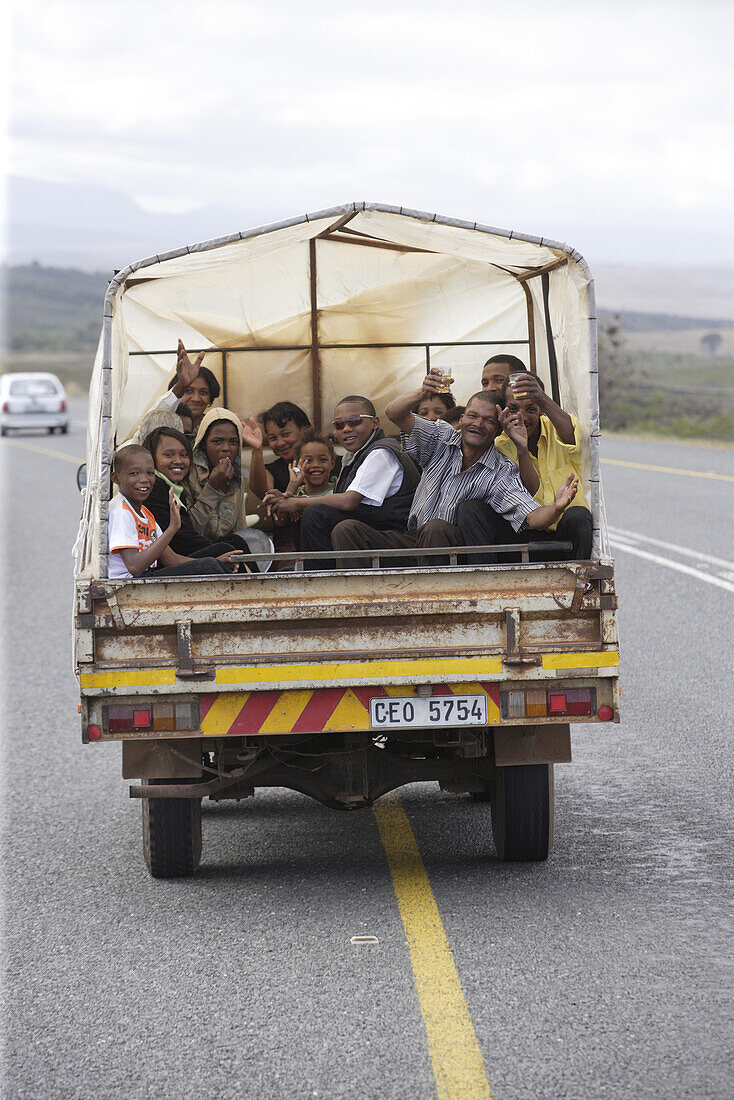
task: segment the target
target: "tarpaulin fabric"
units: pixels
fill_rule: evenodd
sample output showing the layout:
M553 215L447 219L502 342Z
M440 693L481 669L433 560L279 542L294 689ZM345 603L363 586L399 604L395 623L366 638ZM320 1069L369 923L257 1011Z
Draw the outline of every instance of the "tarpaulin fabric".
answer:
M598 485L595 326L591 277L581 256L563 244L378 204L352 204L133 263L112 282L106 301L107 340L100 341L90 392L88 451L89 487L76 553L79 571L96 559L103 565L108 466L113 444L128 438L145 412L165 390L174 372L179 337L191 351L206 350L205 363L226 387L228 407L242 416L254 416L278 400L292 400L328 429L336 402L349 392L370 396L382 417L386 403L419 383L428 363L453 370L455 399L461 404L480 387L482 365L490 355L507 351L534 365L550 393L551 371L546 316L550 317L561 404L579 418L586 446L585 491L594 512L598 548L605 543ZM313 340L317 341L319 408L315 408ZM548 269L546 294L540 269Z

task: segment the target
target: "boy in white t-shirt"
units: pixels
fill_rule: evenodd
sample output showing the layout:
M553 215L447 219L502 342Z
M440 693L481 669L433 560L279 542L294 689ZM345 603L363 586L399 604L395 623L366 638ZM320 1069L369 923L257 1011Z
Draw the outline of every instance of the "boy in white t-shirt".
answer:
M112 478L119 488L119 494L110 502L108 516L108 575L110 579L128 579L141 576L202 575L222 574L228 572L224 565L236 551L223 554L219 557L188 558L175 553L169 546L171 540L180 527L180 507L171 488L170 495L170 523L163 532L152 514L143 504L151 492L155 482L155 469L150 452L141 446L132 444L120 448L114 456ZM152 569L156 562L162 563L162 567Z

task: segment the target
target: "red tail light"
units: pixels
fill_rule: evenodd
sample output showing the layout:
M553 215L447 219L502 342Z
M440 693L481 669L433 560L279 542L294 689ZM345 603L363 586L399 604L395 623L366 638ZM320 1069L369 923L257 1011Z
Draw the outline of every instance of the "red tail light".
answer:
M152 723L151 710L148 706L143 708L135 708L133 712L133 725L135 729L144 730L148 730L152 728Z
M607 721L613 718L613 708L607 705L602 705L598 711L598 715L599 719Z
M88 728L87 733L89 741L99 741L102 736L102 732L99 726L95 725L90 725Z
M199 727L199 711L197 702L188 700L181 702L157 702L153 704L141 703L137 705L123 704L112 704L103 708L103 714L106 721L106 729L110 734L154 731L195 730Z
M548 714L553 715L566 714L566 692L559 692L549 691L548 696Z
M567 706L567 713L571 715L591 715L591 693L590 689L571 689L566 692Z
M65 399L62 399L60 405L60 411L62 412L66 412L67 410L67 403Z
M533 718L592 715L595 702L595 690L590 688L561 689L513 690L502 694L503 714L509 718Z
M4 401L2 408L2 412L5 413L9 413L10 411L10 406L8 401Z

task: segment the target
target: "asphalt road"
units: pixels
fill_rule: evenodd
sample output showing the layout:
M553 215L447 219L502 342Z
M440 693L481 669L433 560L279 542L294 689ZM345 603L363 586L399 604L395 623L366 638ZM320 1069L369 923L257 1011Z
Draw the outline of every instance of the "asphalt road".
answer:
M326 1097L425 1098L437 1092L406 941L374 813L337 814L297 794L276 789L239 804L205 805L202 873L191 881L151 881L143 862L139 804L128 800L117 745L81 746L70 651L72 583L70 553L79 510L73 462L15 445L21 442L69 455L84 455L83 430L78 420L67 437L34 436L1 441L4 591L4 1095L11 1097ZM651 465L732 477L734 450L612 439L604 444L607 510L616 531L624 719L620 726L575 727L574 764L556 767L556 844L550 861L540 865L499 865L493 850L488 808L423 784L402 793L462 986L492 1090L497 1100L524 1098L732 1097L732 614L734 610L734 481L640 468ZM366 933L378 936L378 945L354 947L349 937Z

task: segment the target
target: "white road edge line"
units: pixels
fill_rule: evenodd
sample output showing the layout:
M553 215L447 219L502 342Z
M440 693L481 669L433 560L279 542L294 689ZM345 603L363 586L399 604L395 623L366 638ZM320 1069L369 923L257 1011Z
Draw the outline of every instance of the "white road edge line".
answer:
M734 561L723 559L712 555L697 551L632 531L620 528L610 527L609 532L611 538L618 537L628 539L634 542L638 541L663 548L682 555L723 567L728 570L734 570Z
M693 577L698 580L714 585L734 594L734 584L714 576L705 574L691 567L649 552L612 538L612 544L616 549L628 552L639 557L667 567Z

